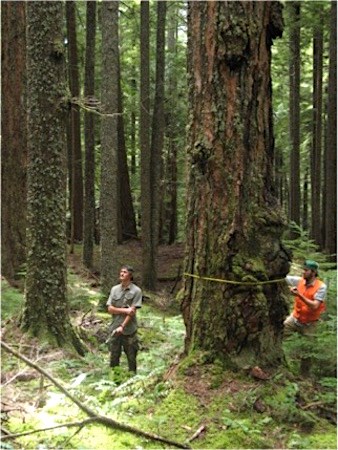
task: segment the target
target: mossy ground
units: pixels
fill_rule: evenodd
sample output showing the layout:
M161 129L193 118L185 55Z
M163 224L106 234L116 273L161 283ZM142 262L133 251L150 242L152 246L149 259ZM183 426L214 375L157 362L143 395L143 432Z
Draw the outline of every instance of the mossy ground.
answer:
M324 345L329 346L328 336L335 332L335 326L329 316L321 334L320 355L313 354L313 367L308 377L300 377L296 354L307 351L307 345L294 338L284 344L288 367L282 367L265 380L256 379L250 373L225 370L220 360L210 365L201 352L182 359L184 327L174 295L166 294L148 296L139 314L141 350L138 359L138 374L132 377L127 371L126 358L122 356L120 369L111 370L108 366L108 352L103 337L111 318L96 309L101 296L86 278L71 271L69 278L69 291L73 323L82 334L91 351L83 358L28 338L21 333L16 320L23 301L23 293L3 283L3 340L34 361L50 373L76 397L95 412L142 430L160 435L168 439L187 444L196 449L283 448L332 449L337 447L335 416L336 404L336 379L334 375L335 359L331 351L323 352ZM22 362L2 351L2 400L4 408L1 425L12 433L20 433L72 422L79 422L87 418L83 412L47 380L43 380ZM174 448L169 445L93 424L82 427L69 427L41 432L2 442L2 448L79 449L93 450L146 449ZM191 440L198 429L198 435Z

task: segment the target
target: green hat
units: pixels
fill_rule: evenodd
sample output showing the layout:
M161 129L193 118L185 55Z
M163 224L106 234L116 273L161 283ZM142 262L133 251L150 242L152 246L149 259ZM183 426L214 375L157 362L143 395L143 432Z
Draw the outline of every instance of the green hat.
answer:
M319 264L315 261L311 260L306 260L304 263L304 268L310 269L316 271L318 271L319 268Z

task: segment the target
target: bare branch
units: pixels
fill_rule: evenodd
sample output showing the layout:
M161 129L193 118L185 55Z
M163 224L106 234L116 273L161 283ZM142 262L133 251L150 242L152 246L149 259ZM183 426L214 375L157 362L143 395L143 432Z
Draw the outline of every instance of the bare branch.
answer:
M110 428L117 429L137 435L151 440L166 443L178 448L191 448L187 445L173 441L152 433L147 432L119 422L106 416L97 415L96 413L81 402L75 397L56 380L47 372L24 356L14 350L9 346L5 342L1 341L1 346L8 352L25 362L25 363L39 372L47 378L63 393L95 422L106 426Z
M78 422L72 422L64 424L51 427L24 432L23 433L11 434L7 431L7 434L0 439L4 440L14 439L16 438L33 434L47 431L64 427L71 427L76 426L81 428L86 424L95 422L95 418L91 418Z
M111 117L120 116L124 114L122 113L105 113L101 112L101 103L97 100L94 98L90 99L87 97L88 98L73 97L70 101L71 105L76 105L87 112L96 114L102 117Z

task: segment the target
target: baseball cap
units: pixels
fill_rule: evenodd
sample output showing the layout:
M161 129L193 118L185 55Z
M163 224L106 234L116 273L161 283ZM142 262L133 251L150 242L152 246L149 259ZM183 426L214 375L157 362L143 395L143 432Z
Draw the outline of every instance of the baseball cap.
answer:
M318 271L319 267L319 265L316 261L310 260L305 260L304 264L304 268L310 269L316 271Z

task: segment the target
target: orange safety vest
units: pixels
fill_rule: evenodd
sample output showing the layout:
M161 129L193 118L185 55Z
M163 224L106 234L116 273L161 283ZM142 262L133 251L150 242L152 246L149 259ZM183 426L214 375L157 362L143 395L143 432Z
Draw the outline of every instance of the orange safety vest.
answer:
M320 302L320 306L314 310L308 306L296 295L294 306L293 315L299 322L304 324L313 322L318 320L321 314L325 310L325 306L324 302ZM315 295L318 290L324 283L318 279L315 279L314 283L308 286L306 286L304 279L301 279L297 286L298 292L307 298L313 301Z

